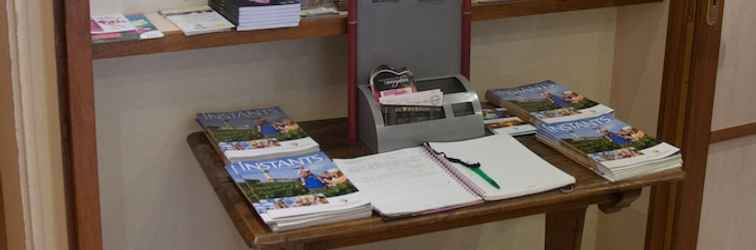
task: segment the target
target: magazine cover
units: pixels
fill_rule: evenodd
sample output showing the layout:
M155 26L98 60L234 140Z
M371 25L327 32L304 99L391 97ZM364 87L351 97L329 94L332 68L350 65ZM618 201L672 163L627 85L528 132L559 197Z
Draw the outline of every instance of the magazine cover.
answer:
M91 35L93 43L98 44L104 43L125 41L134 40L140 40L160 38L164 37L164 34L156 28L148 18L141 14L137 14L135 15L125 15L126 18L135 29L126 31L107 33L99 33ZM92 20L91 24L94 30L100 27Z
M544 123L552 123L594 117L614 112L611 108L591 100L575 92L570 90L566 87L553 81L548 80L540 82L513 88L490 90L489 97L499 101L508 102L526 111L534 118L539 120Z
M227 166L226 170L257 212L265 220L269 220L267 213L272 210L291 208L307 207L323 205L346 204L357 199L357 190L343 173L330 159L327 155L321 152L311 154L258 161L240 161Z
M90 33L93 34L109 33L130 31L135 29L129 21L124 15L120 14L111 15L91 16Z
M318 144L295 122L289 118L285 112L278 107L265 108L233 112L207 113L201 113L197 115L197 120L214 141L218 143L218 147L226 156L229 160L274 158L287 155L311 153L318 151Z
M483 108L482 111L483 112L485 127L495 134L509 134L513 136L531 134L535 133L536 129L535 127L510 113L504 108Z
M673 146L650 137L642 131L614 118L610 113L598 117L553 124L539 124L540 131L551 140L563 142L573 149L587 156L591 159L611 169L615 169L640 163L665 158L678 153L679 149Z

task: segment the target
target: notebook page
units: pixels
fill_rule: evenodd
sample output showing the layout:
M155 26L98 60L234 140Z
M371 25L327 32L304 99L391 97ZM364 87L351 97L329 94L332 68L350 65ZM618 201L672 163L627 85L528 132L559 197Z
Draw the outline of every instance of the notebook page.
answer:
M449 166L453 167L456 172L461 174L468 185L476 185L483 193L484 199L489 200L505 199L537 193L569 185L575 183L575 179L549 163L531 151L511 136L507 134L500 134L459 142L449 142L429 143L432 148L439 152L443 152L449 157L457 158L469 162L477 162L481 163L480 169L486 174L496 181L501 188L497 189L471 170L459 164L448 162Z
M381 214L388 216L398 216L425 212L476 203L481 201L480 197L471 192L442 167L421 147L405 149L348 160L333 160L336 164L350 179L364 197L363 200L369 200Z

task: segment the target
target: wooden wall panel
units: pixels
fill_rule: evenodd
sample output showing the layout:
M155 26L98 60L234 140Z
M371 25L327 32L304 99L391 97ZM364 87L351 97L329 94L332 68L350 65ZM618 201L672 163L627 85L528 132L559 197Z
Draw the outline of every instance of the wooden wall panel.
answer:
M26 235L24 229L23 208L21 202L21 194L18 167L18 154L15 124L15 110L13 98L13 89L11 60L10 39L15 36L9 28L10 25L6 7L9 6L7 0L0 0L0 179L0 206L3 219L0 231L3 235L0 244L0 249L24 249Z
M11 77L11 69L9 53L8 20L6 9L7 4L6 0L0 0L0 82L8 84L0 84L0 165L4 168L9 168L16 167L16 156L17 152L15 146L16 141L14 137L15 133L14 124L14 116ZM5 221L5 201L3 198L3 182L2 178L5 171L0 170L0 250L4 250L8 249L7 234L6 229L7 225Z

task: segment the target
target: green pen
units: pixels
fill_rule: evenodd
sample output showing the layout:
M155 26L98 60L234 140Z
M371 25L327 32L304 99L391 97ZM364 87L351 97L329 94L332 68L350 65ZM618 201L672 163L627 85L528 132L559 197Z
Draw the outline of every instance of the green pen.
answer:
M496 188L496 189L500 189L500 187L497 182L483 171L480 167L480 166L477 167L465 166L471 170L483 179L492 186Z
M424 143L425 147L431 150L435 154L440 155L450 162L459 164L464 166L469 169L475 173L489 184L497 189L501 189L498 183L481 169L481 165L479 162L471 163L462 160L457 158L447 156L445 153L437 151L431 147L429 143Z

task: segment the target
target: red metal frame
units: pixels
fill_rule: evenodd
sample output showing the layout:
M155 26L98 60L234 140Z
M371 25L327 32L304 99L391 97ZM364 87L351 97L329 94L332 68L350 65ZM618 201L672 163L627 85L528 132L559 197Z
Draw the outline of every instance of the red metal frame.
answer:
M461 44L462 45L461 50L462 50L461 57L461 74L470 80L471 48L471 34L472 12L472 7L471 0L462 0L462 24L461 35L462 39Z
M357 9L356 0L348 0L348 7L347 29L348 35L348 81L347 85L348 91L348 141L353 144L357 142L357 71Z

